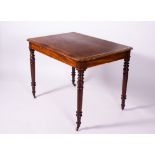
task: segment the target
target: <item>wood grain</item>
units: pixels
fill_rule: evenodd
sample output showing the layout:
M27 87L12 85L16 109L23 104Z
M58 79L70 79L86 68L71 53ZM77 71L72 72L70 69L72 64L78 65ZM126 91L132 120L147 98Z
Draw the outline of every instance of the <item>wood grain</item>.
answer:
M120 59L123 59L123 55L124 55L129 52L132 48L131 47L112 42L81 34L73 32L71 33L67 33L55 35L33 38L28 39L30 48L38 51L53 58L63 62L67 64L77 68L80 63L82 64L85 63L85 68L91 67L97 65L113 61Z
M76 113L77 119L77 125L76 130L78 131L81 123L82 111L83 90L84 80L84 72L87 68L103 64L108 63L119 60L124 59L123 79L122 86L122 95L121 97L122 101L121 106L123 110L125 106L126 92L128 79L129 63L130 57L130 53L132 49L131 47L120 44L105 40L93 37L78 33L72 32L71 33L67 33L47 36L32 38L28 39L30 52L31 75L32 79L32 91L34 98L35 96L35 84L36 86L35 77L35 60L34 51L37 51L43 54L62 62L71 66L72 66L72 83L75 87L75 70L76 68L78 72L77 91L77 109Z

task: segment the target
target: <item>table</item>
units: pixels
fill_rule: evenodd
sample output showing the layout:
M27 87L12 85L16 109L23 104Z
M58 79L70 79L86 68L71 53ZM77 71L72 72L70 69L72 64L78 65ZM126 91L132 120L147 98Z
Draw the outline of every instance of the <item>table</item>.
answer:
M78 131L79 128L81 123L82 109L83 90L84 80L84 73L87 68L111 62L122 59L124 59L123 78L122 86L121 105L122 110L124 109L125 105L126 94L128 78L129 65L130 55L132 48L128 46L123 45L109 41L104 40L78 33L74 32L69 32L71 33L66 33L54 35L40 37L32 38L28 39L29 44L30 56L31 75L32 81L31 83L32 87L32 93L35 99L35 92L36 94L35 88L36 84L35 79L35 58L34 51L37 51L42 53L53 58L71 66L72 66L72 83L75 87L75 69L76 69L78 73L77 86L77 109L76 113L77 119L76 125L77 124L76 130Z

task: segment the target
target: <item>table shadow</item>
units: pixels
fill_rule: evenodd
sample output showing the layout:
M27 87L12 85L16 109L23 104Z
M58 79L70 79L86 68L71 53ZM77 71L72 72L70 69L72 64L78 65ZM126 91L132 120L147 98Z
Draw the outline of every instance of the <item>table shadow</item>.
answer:
M109 128L120 127L134 125L148 123L154 122L155 120L155 119L143 119L139 120L134 120L125 122L121 122L110 124L109 124L99 125L101 124L97 125L91 126L80 128L79 131L89 130L96 129L102 129Z
M72 87L77 88L77 80L76 82L76 86L73 86L71 82L71 84L69 84L62 86L59 87L51 90L49 90L38 95L36 95L36 98L46 95L50 94L51 93L65 89L69 87ZM85 82L85 83L89 81L89 77L88 76L84 82Z
M67 85L61 86L51 90L49 90L40 94L36 96L36 98L46 95L50 94L51 93L65 89L69 87L75 87L70 84Z
M135 102L130 104L135 107L129 109L131 110L135 110L139 108L146 108L151 106L151 107L155 105L155 74L154 70L155 64L155 59L143 56L139 54L131 54L131 57L129 69L129 76L127 94L127 99L131 97L134 101ZM100 85L106 85L106 89L107 87L109 92L110 90L111 96L115 97L119 95L119 93L121 97L121 93L123 66L123 60L121 60L114 63L103 65L97 68L97 70L90 71L89 76L93 77L93 75L97 76L96 80L97 79ZM154 108L154 112L155 114L155 110Z
M146 105L143 105L135 107L127 108L124 109L124 111L130 111L139 109L143 109L148 108L155 107L155 104L150 104Z

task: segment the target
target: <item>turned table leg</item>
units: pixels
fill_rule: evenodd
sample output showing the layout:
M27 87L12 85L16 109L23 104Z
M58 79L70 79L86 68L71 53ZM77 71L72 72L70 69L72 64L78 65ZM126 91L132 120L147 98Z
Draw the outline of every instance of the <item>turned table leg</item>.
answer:
M76 86L75 81L75 74L76 76L75 72L75 68L73 66L72 69L72 74L71 72L72 78L72 82L73 86Z
M122 95L121 98L122 100L121 107L123 111L125 106L126 93L127 89L128 75L129 67L130 55L128 55L125 59L124 57L124 62L123 75L122 90Z
M35 79L35 59L34 50L32 49L30 49L30 61L31 75L31 81L32 79L31 83L32 89L32 93L35 99L36 96L35 95L36 90L35 92L35 89L36 84Z
M84 77L84 70L78 70L78 75L77 90L77 110L76 114L77 118L77 123L76 121L77 126L76 130L77 132L79 128L81 123L82 111L82 106L83 92Z

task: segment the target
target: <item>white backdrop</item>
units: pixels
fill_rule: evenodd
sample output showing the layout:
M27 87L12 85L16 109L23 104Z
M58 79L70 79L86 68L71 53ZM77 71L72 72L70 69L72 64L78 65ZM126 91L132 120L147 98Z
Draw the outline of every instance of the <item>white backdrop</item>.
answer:
M133 47L130 64L128 88L126 105L126 109L122 112L120 108L120 103L123 61L119 61L103 65L88 69L85 73L85 79L82 123L80 133L155 133L155 102L154 98L155 94L155 75L154 71L155 61L155 42L155 22L0 22L0 133L75 133L75 125L76 119L75 115L76 107L76 88L72 87L71 82L71 67L41 54L36 52L37 92L37 99L33 99L31 94L30 79L28 42L25 40L30 37L61 33L74 31L124 44Z

